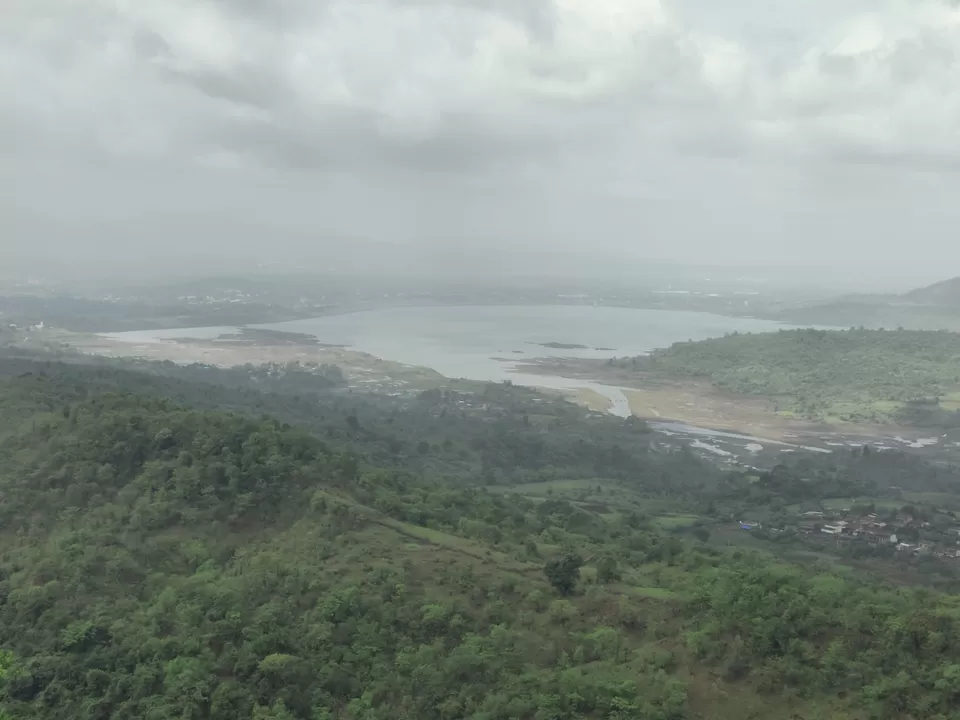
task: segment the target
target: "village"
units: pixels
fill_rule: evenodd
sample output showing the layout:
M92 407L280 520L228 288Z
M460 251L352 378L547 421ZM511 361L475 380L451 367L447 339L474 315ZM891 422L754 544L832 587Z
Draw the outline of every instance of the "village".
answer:
M960 524L954 512L943 508L931 509L905 505L899 510L876 511L872 505L827 509L800 509L791 517L781 518L771 523L741 521L737 524L742 529L772 538L790 535L795 535L820 544L838 547L860 543L869 548L890 549L905 555L930 555L945 559L960 559Z

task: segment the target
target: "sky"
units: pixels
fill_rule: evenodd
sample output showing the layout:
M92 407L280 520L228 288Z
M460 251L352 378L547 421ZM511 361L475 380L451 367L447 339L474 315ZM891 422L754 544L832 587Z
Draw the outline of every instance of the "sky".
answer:
M960 39L960 6L946 0L170 0L4 0L0 18L0 261L7 268L52 273L158 274L281 263L312 269L346 255L385 262L408 249L427 264L490 252L505 262L568 258L572 268L588 256L602 264L667 262L729 265L828 266L842 273L929 280L960 274Z

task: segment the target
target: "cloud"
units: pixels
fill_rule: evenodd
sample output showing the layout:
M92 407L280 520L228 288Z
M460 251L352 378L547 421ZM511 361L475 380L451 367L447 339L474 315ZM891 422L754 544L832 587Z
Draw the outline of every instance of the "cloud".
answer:
M249 165L328 169L393 166L432 169L500 168L590 156L621 164L652 149L706 156L815 159L944 167L960 162L960 124L960 9L940 2L877 2L869 11L819 17L813 31L792 40L802 51L773 59L756 28L744 34L712 26L664 0L290 0L170 0L160 3L125 0L7 0L0 21L0 83L12 101L0 123L4 145L25 154L130 157L237 166Z
M781 84L771 99L772 120L759 122L759 134L771 143L785 143L791 139L799 151L852 161L900 164L919 167L949 167L960 163L960 124L960 10L947 3L920 2L909 5L894 4L888 12L868 12L848 20L833 40L812 47L797 64L782 75Z
M681 136L690 108L734 101L744 62L737 46L714 39L701 41L684 32L658 0L530 1L332 0L316 4L291 0L267 5L246 0L172 0L162 3L48 0L13 0L14 11L1 26L10 73L5 82L17 84L14 111L38 145L88 146L112 153L152 156L235 157L240 161L302 165L377 161L462 166L585 146L610 135L659 137L676 125Z

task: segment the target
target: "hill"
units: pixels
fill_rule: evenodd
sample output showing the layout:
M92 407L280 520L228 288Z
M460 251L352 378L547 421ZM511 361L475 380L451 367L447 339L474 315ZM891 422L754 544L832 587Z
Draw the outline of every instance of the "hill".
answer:
M685 532L682 515L649 516L656 507L736 513L831 492L874 493L896 473L919 489L944 491L958 483L951 471L922 468L906 456L805 459L757 477L721 473L686 453L655 447L642 429L620 422L620 443L609 444L580 411L500 385L476 408L463 398L436 390L413 400L318 396L303 404L298 392L256 393L211 370L203 383L118 369L14 358L0 361L0 697L8 718L363 720L470 718L474 720L743 718L948 716L960 698L960 615L953 595L884 587L868 578L784 562L742 544L731 550ZM297 424L262 414L275 409Z
M893 420L908 410L915 412L919 406L954 412L960 408L960 335L948 332L861 330L843 331L797 330L755 334L734 334L711 340L683 343L636 358L614 363L640 372L662 373L672 377L706 378L720 388L742 394L767 397L776 412L788 412L819 420L884 422Z
M792 308L782 311L777 315L778 319L794 324L831 325L847 327L895 328L960 331L960 278L954 278L898 295L871 295L861 294L845 296L829 302L803 307Z
M6 697L13 717L310 718L477 716L529 716L559 700L556 691L577 692L579 713L607 715L620 705L647 716L682 716L686 703L685 687L627 652L641 606L602 593L593 612L564 601L554 606L540 563L513 559L504 549L531 542L535 558L537 532L554 524L528 504L442 486L368 466L361 458L271 421L252 422L240 416L187 410L164 400L129 394L93 393L77 402L74 387L61 388L43 376L25 376L4 386L3 409L22 419L2 443L2 593L0 643L6 651ZM590 550L598 521L581 515L582 549ZM31 401L38 412L24 418Z
M960 276L936 283L926 287L913 290L901 296L906 301L920 304L933 305L960 309Z

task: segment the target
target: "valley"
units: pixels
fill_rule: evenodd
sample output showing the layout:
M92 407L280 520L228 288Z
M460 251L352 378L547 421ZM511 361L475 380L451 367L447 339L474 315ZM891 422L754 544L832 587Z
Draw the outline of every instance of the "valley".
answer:
M957 119L960 106L960 1L720 3L703 0L320 0L184 0L176 2L4 0L0 16L4 93L0 260L0 720L960 720L960 268Z
M353 719L360 702L376 720L403 713L442 720L439 704L472 717L551 714L561 719L608 718L615 707L641 718L894 718L900 703L923 703L949 649L913 651L866 618L878 602L903 622L950 610L960 586L960 479L950 418L951 336L791 330L761 333L714 330L722 320L692 316L705 339L642 346L639 356L604 359L601 347L636 348L625 338L579 337L567 313L565 335L546 325L534 350L507 337L478 343L476 329L493 316L475 308L471 325L454 324L456 341L415 334L390 314L391 335L348 336L310 326L176 328L117 334L83 334L45 327L0 332L0 459L1 523L38 540L21 547L0 539L0 570L9 586L0 659L20 678L0 694L17 718L63 717L88 693L49 654L61 646L110 689L109 716L163 707L162 716ZM905 420L899 425L820 417L813 397L875 409L892 386L910 391L882 412ZM844 354L866 349L912 371L908 383L885 383L886 365L856 361L865 395L846 379ZM859 658L893 647L906 686L896 702L882 695L884 673ZM177 679L148 685L140 699L125 690L134 647L158 648L136 667ZM853 621L872 628L838 650L830 639ZM437 365L475 374L459 379L410 361L436 351ZM770 644L767 631L805 639L804 652ZM931 406L909 402L914 387L945 390ZM28 596L39 577L46 610L28 616ZM830 652L858 671L856 682L835 677ZM372 319L342 316L331 327L360 329ZM803 616L783 614L790 596L802 598ZM346 673L379 692L368 700ZM778 368L781 374L733 372L742 367ZM198 650L192 640L197 628L212 650ZM178 682L199 683L200 695L184 693ZM787 703L775 693L784 686L799 692ZM814 345L791 365L797 342ZM435 691L413 694L427 676ZM388 360L365 349L397 349ZM743 604L741 589L751 587L755 603ZM119 626L114 607L135 618ZM690 333L663 315L673 334ZM445 670L469 662L469 675Z
M898 702L921 702L951 649L911 651L866 612L869 606L908 624L948 606L960 581L958 560L853 542L827 544L803 531L805 507L819 507L822 518L849 501L886 510L904 538L912 526L893 516L907 503L930 522L914 529L926 547L941 547L956 526L956 473L897 452L888 458L848 451L787 457L769 471L727 468L706 461L640 422L588 411L516 385L478 382L399 393L349 387L349 371L310 364L214 366L47 351L12 344L0 351L0 494L2 591L0 644L7 680L0 688L0 700L14 718L67 718L90 697L89 677L105 688L97 706L108 716L350 718L362 702L368 717L467 715L607 718L618 707L641 719L892 717ZM907 681L897 702L876 697L885 673L858 658L890 649ZM859 671L855 681L836 676L829 662L829 637L856 620L870 629L837 654ZM576 569L570 584L554 585L546 567L568 556ZM803 651L769 644L770 632L804 639ZM783 612L798 597L803 614ZM757 522L755 532L740 529L745 518ZM785 701L781 687L803 693Z
M701 375L649 367L645 355L634 359L567 356L573 352L603 356L603 351L547 347L554 357L537 357L539 350L501 352L511 341L502 339L500 356L485 357L493 344L471 339L465 349L432 338L423 343L414 335L361 338L362 347L379 348L393 358L386 359L344 344L353 338L340 334L322 336L335 342L323 342L302 325L285 323L278 329L199 328L98 335L51 333L79 352L112 357L127 357L228 367L264 364L334 364L344 369L352 390L408 395L430 388L470 389L491 379L540 388L544 393L566 397L592 410L642 418L659 431L694 444L698 452L731 462L769 465L782 450L810 449L823 450L869 444L878 449L904 449L932 460L953 461L960 456L960 433L949 417L949 393L934 407L905 405L878 394L873 398L820 390L802 402L822 402L816 398L831 397L832 407L848 409L802 412L795 389L777 395L743 392L731 385L721 386ZM791 338L790 334L742 335L710 342L743 344L757 337L766 345L757 346L757 353L777 347L773 341ZM774 367L782 362L774 357L719 360L718 368L761 362ZM907 354L914 339L942 342L950 336L905 334L901 341ZM888 337L865 331L864 344ZM350 315L335 320L339 326L351 322ZM909 417L896 409L909 407L915 416ZM447 369L447 376L420 362ZM875 375L882 378L888 370L880 366ZM954 351L949 343L941 349L948 355ZM675 346L699 349L699 344ZM456 378L458 370L471 377ZM789 347L771 352L793 352Z

